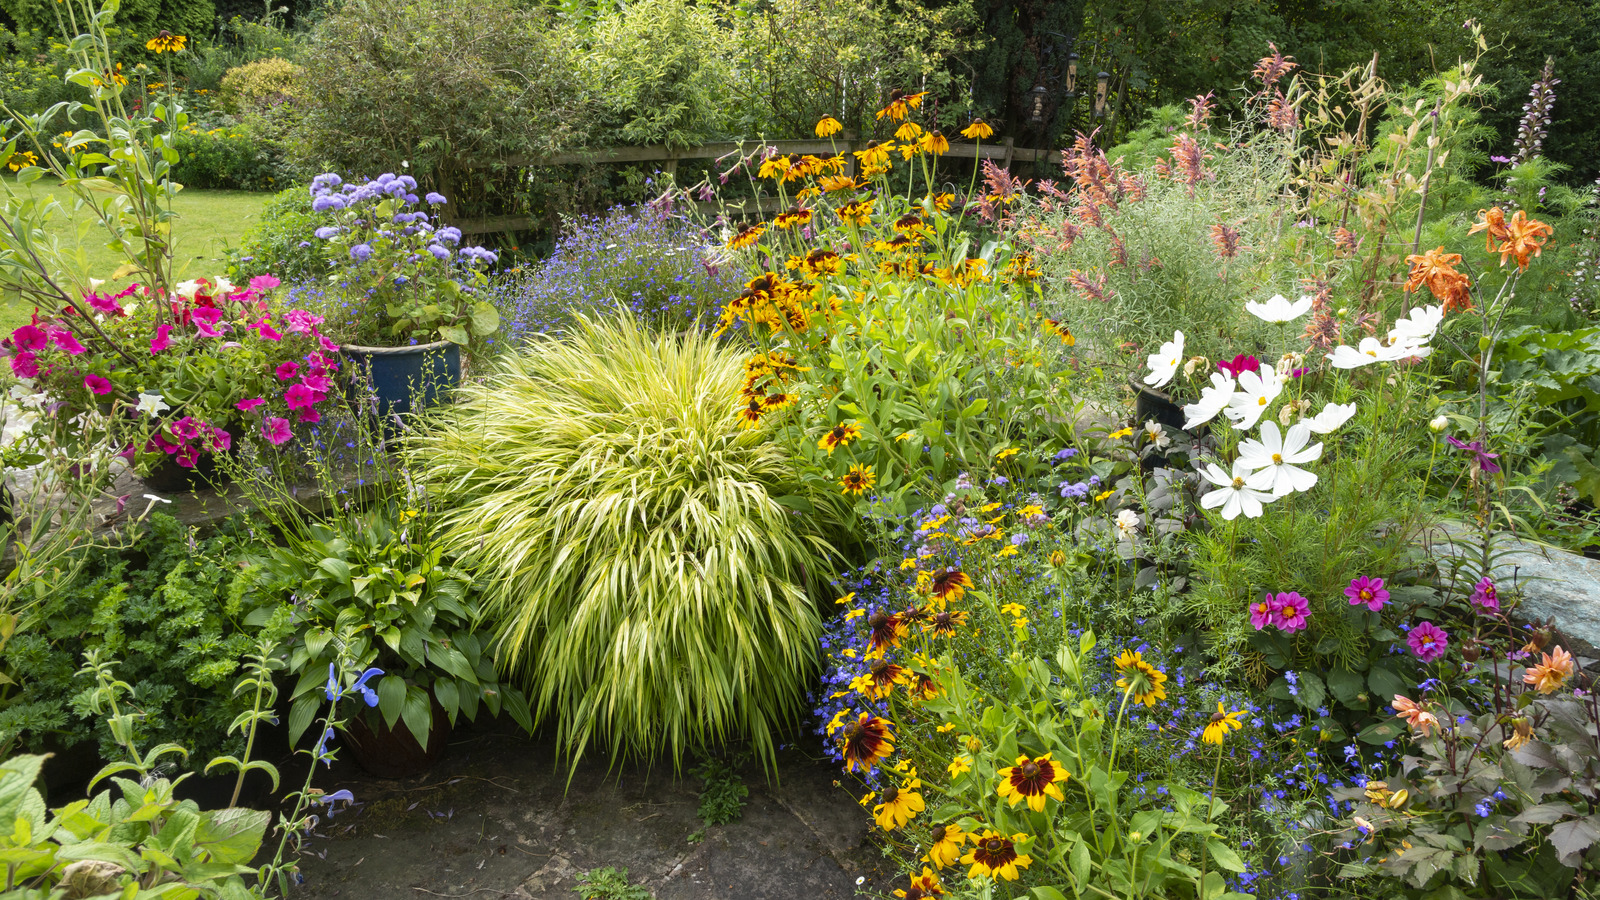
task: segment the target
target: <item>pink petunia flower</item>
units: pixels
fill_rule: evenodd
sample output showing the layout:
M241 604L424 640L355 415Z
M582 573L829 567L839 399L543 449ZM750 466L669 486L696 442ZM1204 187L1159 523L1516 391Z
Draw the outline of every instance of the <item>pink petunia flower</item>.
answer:
M37 359L34 353L26 351L19 351L10 357L10 366L15 376L22 378L33 378L38 376L39 370Z
M303 423L315 424L321 422L321 415L315 408L307 407L298 412L297 421Z
M281 341L283 335L272 328L269 319L262 319L251 326L262 338L273 341Z
M191 318L192 323L200 334L206 337L221 337L227 329L226 323L219 323L223 316L222 310L212 307L197 307L192 311Z
M274 446L280 446L292 438L292 432L289 421L280 417L268 417L262 427L263 436Z
M232 440L231 435L228 431L212 426L208 442L210 447L213 451L220 452L225 452L231 449L231 444Z
M1385 589L1383 579L1360 576L1352 580L1344 592L1351 605L1366 605L1370 611L1380 611L1390 597L1390 593Z
M90 306L97 311L109 315L119 316L124 315L124 310L114 297L93 293L87 297Z
M1250 621L1253 627L1258 631L1263 629L1272 623L1277 615L1278 609L1277 603L1271 594L1265 594L1261 599L1251 604L1250 611Z
M108 394L112 391L112 385L110 381L103 376L96 374L91 374L84 377L84 384L95 396L102 396Z
M298 309L292 309L285 314L286 328L291 333L303 334L312 332L315 326L323 322L325 318L313 314L307 311Z
M1484 576L1476 584L1470 599L1475 609L1491 613L1498 612L1500 608L1496 586L1490 577Z
M173 327L172 325L164 324L157 327L157 336L151 340L150 347L150 351L153 356L171 347L170 333Z
M258 398L251 398L238 401L235 405L239 411L247 413L251 412L266 402L264 398L256 397Z
M296 377L299 371L299 365L292 361L285 361L278 366L275 371L276 377L281 381L289 381Z
M1444 656L1448 645L1448 634L1430 622L1424 621L1411 629L1407 639L1408 645L1414 654L1423 662L1432 662Z
M37 351L45 348L48 342L48 337L45 331L32 324L22 326L14 330L11 337L13 347L20 351Z
M321 334L316 334L317 338L321 347L327 352L332 353L338 352L340 346Z
M193 446L187 445L183 445L178 447L174 454L177 464L182 467L189 468L193 468L198 460L199 454L199 450Z
M77 340L71 331L63 328L58 328L51 331L51 338L58 348L71 355L75 356L84 353L85 349Z
M294 384L285 392L284 399L291 410L312 406L316 401L315 392L303 384Z
M257 276L251 279L248 286L253 291L260 292L264 292L280 286L281 282L277 277L269 274Z
M317 373L307 375L302 379L302 383L320 395L325 395L329 389L330 385L329 379L323 374Z
M1280 593L1274 598L1278 608L1273 624L1288 633L1298 632L1306 627L1309 613L1309 603L1307 599L1295 592Z
M203 424L188 416L184 416L172 424L169 429L173 436L182 441L192 440L200 435L199 425Z

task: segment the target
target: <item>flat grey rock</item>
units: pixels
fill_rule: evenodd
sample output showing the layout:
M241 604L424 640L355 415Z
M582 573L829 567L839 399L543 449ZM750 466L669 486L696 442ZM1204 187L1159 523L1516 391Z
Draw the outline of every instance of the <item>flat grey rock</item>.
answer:
M1499 586L1514 585L1523 596L1515 612L1519 619L1538 621L1553 618L1559 630L1580 644L1575 649L1591 655L1600 644L1600 561L1558 548L1550 547L1502 533L1495 540L1496 555L1491 576ZM1446 524L1431 529L1423 538L1424 545L1436 559L1475 558L1480 552L1475 536L1459 526Z

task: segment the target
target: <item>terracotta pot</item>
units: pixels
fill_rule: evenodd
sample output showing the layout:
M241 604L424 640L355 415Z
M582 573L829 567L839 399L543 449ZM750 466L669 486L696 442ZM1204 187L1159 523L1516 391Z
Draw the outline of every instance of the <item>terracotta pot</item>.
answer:
M397 720L394 728L387 727L378 713L357 715L346 726L346 741L356 762L367 772L378 777L399 779L418 775L428 770L442 758L447 748L452 726L442 707L434 700L432 725L426 747L420 745L402 718Z

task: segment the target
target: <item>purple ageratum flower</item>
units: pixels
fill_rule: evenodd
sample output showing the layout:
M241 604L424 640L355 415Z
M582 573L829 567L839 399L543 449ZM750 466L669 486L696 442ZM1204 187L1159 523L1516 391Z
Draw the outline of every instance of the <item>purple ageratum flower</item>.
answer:
M311 188L313 194L326 193L338 187L342 184L342 180L340 176L334 173L323 173L313 178Z
M1390 593L1385 589L1383 579L1360 576L1352 580L1344 592L1351 605L1366 605L1370 611L1380 611L1390 597Z
M1424 621L1411 629L1406 641L1413 653L1422 661L1426 663L1435 661L1443 657L1448 646L1448 634L1430 622Z
M340 233L340 229L336 226L322 226L314 231L314 235L321 240L327 240L336 236Z
M425 202L433 206L441 206L447 203L446 197L439 193L435 192L428 192L424 198Z
M1499 457L1499 453L1488 453L1481 441L1464 442L1450 435L1447 439L1451 445L1458 449L1466 450L1474 454L1473 464L1487 474L1499 473L1501 469L1493 460Z
M1288 634L1306 629L1309 613L1309 601L1296 592L1279 592L1274 599L1278 608L1272 623Z
M446 243L457 244L461 241L462 233L459 228L452 226L448 226L439 229L436 235L437 239Z
M1475 585L1471 600L1474 608L1487 612L1494 613L1499 611L1500 605L1496 586L1490 577L1484 576Z
M439 260L445 261L450 258L450 251L446 248L437 244L432 244L427 248L429 253Z
M317 212L325 212L344 209L348 205L343 197L333 194L324 194L318 196L313 200L312 209Z
M364 262L370 258L373 252L370 246L364 243L354 245L350 248L349 253L350 257L358 262Z

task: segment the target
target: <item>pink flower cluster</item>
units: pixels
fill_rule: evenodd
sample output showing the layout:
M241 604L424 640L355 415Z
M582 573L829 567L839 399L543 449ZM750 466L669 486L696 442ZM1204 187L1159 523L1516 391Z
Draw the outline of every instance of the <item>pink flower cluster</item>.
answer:
M1360 576L1351 581L1344 593L1352 606L1364 605L1371 611L1380 611L1390 598L1390 592L1385 588L1383 579Z
M202 452L225 452L231 448L232 438L230 433L221 428L185 415L171 424L165 431L170 438L159 432L151 438L151 445L174 457L178 465L187 468L193 468Z
M1306 629L1309 613L1309 601L1298 593L1290 591L1264 595L1261 600L1254 602L1250 608L1250 621L1258 632L1270 626L1277 628L1286 633L1294 633Z
M283 400L297 422L314 424L321 421L321 413L314 407L326 399L331 388L330 375L338 369L338 361L318 350L308 355L303 363L290 360L280 364L273 373L280 382L294 382L284 391ZM292 438L291 422L282 416L264 416L260 426L263 437L276 447L283 444ZM290 319L288 330L296 332L296 324L292 319L295 313L301 313L313 321L301 320L305 330L301 333L316 334L314 327L321 319L294 309L285 317ZM265 398L258 397L239 401L235 406L243 413L252 414L266 402Z

